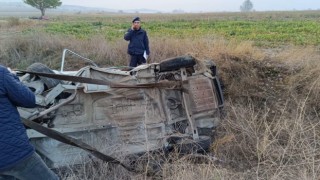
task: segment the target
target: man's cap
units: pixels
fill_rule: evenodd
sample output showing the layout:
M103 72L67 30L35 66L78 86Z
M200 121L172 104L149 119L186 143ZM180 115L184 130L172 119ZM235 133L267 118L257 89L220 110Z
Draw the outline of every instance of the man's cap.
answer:
M132 21L132 23L136 21L140 21L140 18L139 17L135 17Z

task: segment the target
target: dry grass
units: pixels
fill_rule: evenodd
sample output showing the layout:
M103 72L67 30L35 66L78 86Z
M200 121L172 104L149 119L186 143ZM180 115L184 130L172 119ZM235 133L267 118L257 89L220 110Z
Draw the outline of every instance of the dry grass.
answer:
M289 108L289 106L280 109L281 113L274 115L267 106L263 109L258 108L253 104L246 106L239 104L233 104L228 106L229 112L228 116L222 124L220 132L222 137L233 135L236 137L233 140L220 146L216 152L218 157L224 159L229 162L230 168L245 174L251 172L251 179L315 179L320 176L319 145L319 132L320 128L319 123L311 120L304 116L305 107L302 101L294 110Z
M67 48L93 60L102 66L117 65L126 65L127 63L128 56L126 52L127 46L127 42L123 41L114 42L110 42L99 36L95 36L87 40L80 40L69 36L65 37L55 35L51 35L40 32L36 32L31 34L11 36L10 38L5 38L0 45L0 62L9 66L24 68L29 64L36 62L41 62L46 64L55 69L59 64L63 49ZM218 62L233 57L259 60L264 58L263 54L259 51L249 42L229 42L225 40L212 37L200 39L179 39L157 38L153 38L150 43L151 49L150 63L154 62L158 62L166 58L188 54L191 54L201 59L213 59Z

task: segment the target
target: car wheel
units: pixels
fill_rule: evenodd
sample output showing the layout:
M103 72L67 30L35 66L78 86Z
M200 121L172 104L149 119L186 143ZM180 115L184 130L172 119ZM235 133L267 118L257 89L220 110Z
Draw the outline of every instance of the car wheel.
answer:
M180 154L185 154L202 153L208 151L209 151L211 145L212 139L211 141L211 137L207 136L199 136L199 139L195 141L192 139L182 138L178 138L172 139L170 140L174 140L173 148L175 152L179 153Z
M42 73L54 74L54 72L49 68L45 65L41 63L35 63L31 65L27 68L27 71ZM60 80L50 78L39 76L39 77L44 84L45 84L48 89L50 89L54 87L60 83Z
M196 63L195 59L191 56L181 56L174 58L165 60L160 63L160 72L172 71L177 70L181 68L193 67Z

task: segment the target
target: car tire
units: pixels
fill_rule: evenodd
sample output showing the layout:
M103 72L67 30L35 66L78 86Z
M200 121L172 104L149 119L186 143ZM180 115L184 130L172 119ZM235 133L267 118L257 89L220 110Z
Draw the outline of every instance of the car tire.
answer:
M186 139L182 138L178 141L176 143L174 146L175 151L179 153L180 154L186 154L201 153L209 151L211 144L212 140L211 137L207 136L199 136L199 140L195 141L191 139Z
M41 63L34 63L28 67L27 70L27 71L34 72L43 73L54 74L54 72L49 68L45 65ZM50 89L54 87L60 83L60 80L39 76L39 77L44 84L45 84L48 89Z
M168 59L164 61L160 62L160 72L164 72L177 70L181 68L193 67L196 63L195 59L191 56L179 56L181 57L171 58L173 59Z

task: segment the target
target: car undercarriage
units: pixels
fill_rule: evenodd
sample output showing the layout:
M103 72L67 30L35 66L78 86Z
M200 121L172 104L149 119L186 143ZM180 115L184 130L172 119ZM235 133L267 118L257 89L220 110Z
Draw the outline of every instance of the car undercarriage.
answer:
M26 71L18 72L20 80L33 91L36 96L37 107L32 109L18 108L22 119L35 122L44 127L56 131L85 143L106 155L117 158L159 150L171 151L178 148L181 153L207 151L212 143L214 131L219 123L224 103L222 91L216 68L213 61L204 61L198 60L191 56L182 56L165 60L158 63L146 64L133 68L113 67L103 68L93 65L84 67L77 71L63 71L63 65L60 71L53 70L40 63L31 64ZM29 128L27 132L31 142L35 147L37 151L43 158L50 168L54 168L86 162L90 159L89 152L60 142Z

